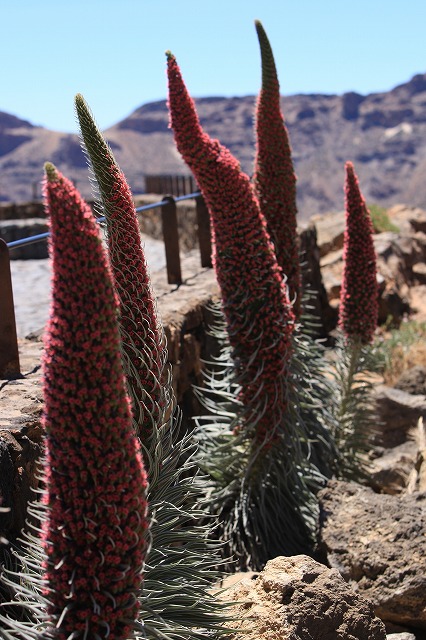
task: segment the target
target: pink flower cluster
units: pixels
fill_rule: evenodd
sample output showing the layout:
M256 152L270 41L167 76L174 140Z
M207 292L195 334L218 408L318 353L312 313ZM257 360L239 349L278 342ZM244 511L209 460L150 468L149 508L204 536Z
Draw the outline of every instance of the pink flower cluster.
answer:
M107 637L125 640L132 634L131 621L136 619L145 551L146 509L146 477L138 441L133 432L130 406L120 354L120 339L117 321L118 304L114 292L109 264L103 248L97 224L90 209L69 180L48 163L44 193L51 229L50 253L53 261L52 302L45 340L44 370L44 425L46 433L46 501L49 507L44 536L44 548L47 558L45 573L50 621L55 628L55 638L65 640L78 634L86 638Z
M212 139L202 130L193 101L187 91L174 55L168 53L169 111L177 148L192 171L201 189L210 213L214 238L214 265L221 290L224 310L235 364L242 385L241 400L245 408L245 418L248 423L256 424L256 436L259 442L269 441L275 435L286 405L286 373L291 350L291 336L294 326L294 316L266 224L249 179L241 170L239 164L229 151L216 140Z
M123 173L117 164L110 149L98 129L87 105L79 94L76 98L76 107L83 139L99 186L107 224L108 248L114 279L114 284L120 300L120 329L122 337L126 373L133 398L133 409L141 440L146 442L158 421L163 400L162 379L164 366L165 352L163 337L156 315L156 310L146 260L142 246L137 215L130 188Z
M257 101L255 115L256 143L256 153L253 179L261 210L266 219L269 232L274 243L277 260L287 279L290 299L295 301L293 306L296 317L300 316L300 264L297 239L296 177L294 171L288 134L280 106L280 89L272 49L266 34L260 22L256 20L255 24L260 46L262 65L262 86Z
M339 318L339 326L347 337L367 344L371 342L377 325L378 307L378 292L376 258L373 241L373 228L370 216L360 189L358 180L351 162L346 162L346 183L345 187L346 201L346 226L344 236L344 247L343 251L344 269L340 299Z

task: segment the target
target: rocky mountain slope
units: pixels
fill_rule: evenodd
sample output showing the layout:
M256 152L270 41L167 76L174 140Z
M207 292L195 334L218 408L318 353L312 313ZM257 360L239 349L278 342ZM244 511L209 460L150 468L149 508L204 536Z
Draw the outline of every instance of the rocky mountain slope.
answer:
M344 164L347 159L354 162L367 201L387 206L401 202L426 208L426 74L420 74L388 92L363 96L353 92L340 95L297 95L282 97L282 106L289 130L298 180L298 203L301 221L315 213L343 209ZM31 199L35 183L40 182L44 160L51 160L65 173L75 180L86 198L91 194L85 157L81 151L78 136L47 130L0 111L0 200L17 202ZM128 117L107 130L105 134L135 193L144 192L144 174L188 172L175 147L168 123L166 101L142 105ZM198 110L205 129L229 148L240 161L244 170L251 174L254 153L253 126L254 96L228 98L216 97L197 99Z

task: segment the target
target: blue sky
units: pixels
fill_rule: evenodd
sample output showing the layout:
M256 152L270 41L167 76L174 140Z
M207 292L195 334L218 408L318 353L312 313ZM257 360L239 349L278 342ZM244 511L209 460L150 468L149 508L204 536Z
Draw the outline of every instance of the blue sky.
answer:
M228 0L60 0L56 2L41 0L0 0L0 15L2 34L0 40L1 80L0 109L54 130L70 132L77 131L73 105L73 97L78 91L85 96L101 128L111 126L145 103L166 98L165 50L170 49L176 56L189 90L194 97L255 95L258 91L260 79L260 62L254 19L261 20L272 44L283 94L306 93L341 93L352 90L363 94L388 90L410 79L414 74L426 72L426 1L419 0Z

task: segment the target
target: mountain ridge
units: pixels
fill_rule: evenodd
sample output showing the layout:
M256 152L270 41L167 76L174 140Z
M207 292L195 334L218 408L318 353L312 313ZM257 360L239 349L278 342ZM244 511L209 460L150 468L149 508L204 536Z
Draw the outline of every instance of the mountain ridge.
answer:
M340 94L298 94L282 97L281 105L289 132L298 183L298 207L302 221L313 214L343 209L344 162L349 159L354 163L366 200L387 207L402 202L426 208L426 74L416 74L408 82L398 85L389 91L364 95L354 92ZM31 199L35 183L41 182L43 162L50 160L75 182L86 199L92 197L86 159L81 150L79 136L49 130L0 111L0 200L17 202ZM134 193L144 192L144 174L189 173L175 147L169 124L166 99L141 105L128 116L103 132L127 177ZM230 97L212 96L195 100L202 125L211 136L219 139L238 158L244 171L251 174L255 149L253 123L256 96Z

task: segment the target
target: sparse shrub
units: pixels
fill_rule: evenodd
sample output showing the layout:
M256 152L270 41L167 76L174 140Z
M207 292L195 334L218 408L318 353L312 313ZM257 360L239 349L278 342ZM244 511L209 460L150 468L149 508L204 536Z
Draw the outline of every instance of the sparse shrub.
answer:
M377 336L375 344L378 353L379 363L379 368L383 375L385 384L392 386L404 371L417 365L426 366L426 322L417 322L413 320L402 322L398 328Z
M369 204L368 207L374 231L374 233L391 232L399 233L399 229L390 219L387 210L383 207L376 204Z

